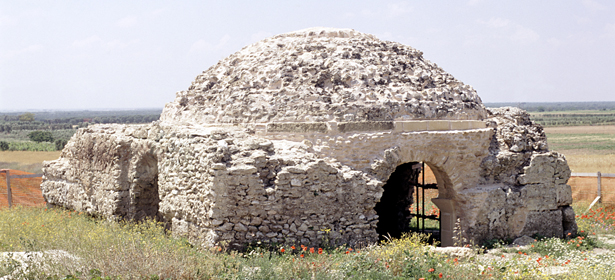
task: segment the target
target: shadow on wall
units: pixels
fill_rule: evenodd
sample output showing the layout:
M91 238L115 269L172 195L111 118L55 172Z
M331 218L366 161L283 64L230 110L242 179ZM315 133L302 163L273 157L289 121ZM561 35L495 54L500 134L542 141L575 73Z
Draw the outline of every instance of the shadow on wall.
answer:
M137 221L140 221L147 218L154 219L158 221L162 221L162 216L159 212L159 201L160 203L158 188L158 161L156 155L150 152L148 152L142 156L136 164L135 172L137 173L130 188L130 206L128 210L127 218Z
M415 191L421 184L419 183L422 172L422 164L417 162L410 162L399 165L391 175L383 187L384 191L380 201L376 204L375 209L379 217L376 231L377 231L380 240L391 238L400 238L402 234L411 231L410 224L413 218L410 210L414 202L419 203L419 201L414 201Z

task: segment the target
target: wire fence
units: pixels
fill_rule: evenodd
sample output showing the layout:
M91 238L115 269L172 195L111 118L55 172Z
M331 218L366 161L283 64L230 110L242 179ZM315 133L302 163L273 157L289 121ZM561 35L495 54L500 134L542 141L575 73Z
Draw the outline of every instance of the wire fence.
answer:
M615 204L615 174L602 173L598 172L596 173L572 173L568 183L571 186L573 199L575 201L593 201L598 197L598 201L604 204Z
M34 174L16 170L2 169L0 172L0 207L11 207L15 205L32 206L40 205L45 203L40 187L42 180L42 174Z

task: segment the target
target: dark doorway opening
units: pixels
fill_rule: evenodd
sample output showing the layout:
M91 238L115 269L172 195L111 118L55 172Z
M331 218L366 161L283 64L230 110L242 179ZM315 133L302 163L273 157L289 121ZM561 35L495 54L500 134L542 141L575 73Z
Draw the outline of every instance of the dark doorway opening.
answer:
M139 221L147 218L162 221L162 216L159 212L159 204L160 202L158 188L158 172L157 159L155 155L151 153L145 153L138 162L135 171L137 175L130 189L130 205L127 218L130 219Z
M399 165L389 178L387 182L383 187L384 191L381 201L376 204L375 209L379 216L379 220L376 231L379 235L380 241L389 238L397 238L401 237L403 233L410 232L430 233L430 243L440 240L440 214L438 209L431 201L431 197L437 197L437 183L426 184L425 177L425 164L418 162L411 162Z

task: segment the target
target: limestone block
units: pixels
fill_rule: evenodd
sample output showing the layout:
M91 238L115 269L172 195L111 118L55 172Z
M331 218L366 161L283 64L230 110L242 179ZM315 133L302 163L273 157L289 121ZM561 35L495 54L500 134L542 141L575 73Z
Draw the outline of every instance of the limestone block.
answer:
M339 132L363 131L371 131L390 130L394 130L394 125L392 121L385 121L375 122L339 122L337 125Z
M573 201L572 197L572 193L571 186L566 184L558 184L557 186L556 184L557 204L559 206L566 206L571 205Z
M578 227L576 223L574 209L570 206L563 206L565 207L560 207L561 211L562 211L564 236L567 237L571 236L572 237L576 236L577 234Z
M475 128L473 126L473 122L469 121L465 121L453 120L451 121L450 122L450 129L455 130L463 130ZM478 128L484 128L484 126L482 127L475 127Z
M558 210L536 211L529 211L526 222L524 227L521 233L523 235L531 236L535 234L539 234L546 237L563 237L563 218L561 210L557 209Z
M546 184L536 184L526 185L521 188L520 196L524 201L524 203L528 210L532 211L547 210L552 210L557 209L558 204L557 201L557 188L553 184L550 183Z
M473 120L472 121L468 121L470 125L470 128L475 129L480 129L488 127L485 121L481 121Z
M428 121L411 121L407 122L404 122L403 125L403 130L406 131L423 131L428 130Z
M553 183L553 179L555 174L555 164L553 156L548 153L543 154L536 154L531 157L529 166L524 167L524 174L519 177L519 183L523 185L524 184L534 184L549 183Z
M450 129L450 125L449 121L441 120L429 120L427 124L427 129L431 131L445 130L449 130Z
M511 236L520 236L525 228L528 217L529 211L526 207L520 207L516 208L508 209L509 212L507 213L508 235Z

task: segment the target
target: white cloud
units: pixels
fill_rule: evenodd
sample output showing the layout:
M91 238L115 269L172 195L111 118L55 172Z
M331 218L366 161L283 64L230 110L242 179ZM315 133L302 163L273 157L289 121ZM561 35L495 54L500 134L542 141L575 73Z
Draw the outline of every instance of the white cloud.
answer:
M535 42L540 38L539 34L533 30L529 28L526 28L520 25L516 25L516 31L509 38L513 40L522 44L527 44Z
M395 3L387 4L387 13L389 17L396 17L401 16L408 13L412 11L412 8L408 6L406 2L398 2L400 3Z
M75 40L72 45L74 46L72 47L76 47L80 48L92 46L94 44L102 44L103 42L103 40L99 37L94 35L85 39L79 40Z
M575 15L574 17L578 25L579 24L586 24L591 22L591 19L588 18Z
M225 34L219 41L216 45L214 45L202 39L199 40L191 45L189 52L193 52L200 53L219 50L223 49L224 47L230 39L231 37L227 34Z
M350 19L350 18L354 18L356 15L354 13L350 12L347 12L343 14L343 18Z
M112 40L105 43L105 47L108 49L122 49L128 47L128 46L133 44L137 42L135 41L137 40L129 42L125 42L118 40Z
M0 57L4 58L4 59L8 58L12 58L23 54L30 54L38 52L44 49L45 48L41 45L37 44L33 44L21 49L9 51L4 51L0 53Z
M363 9L361 12L362 15L368 17L374 16L374 12L372 10L368 9Z
M582 0L581 3L588 9L594 11L598 11L605 10L606 8L605 6L601 4L596 1L592 0Z
M134 16L129 16L121 19L116 22L116 26L121 27L134 27L137 22L137 18Z
M470 6L473 6L477 5L482 2L484 1L482 0L470 0L466 3Z
M156 16L157 16L161 14L166 10L164 9L160 8L162 9L157 9L151 12L151 15Z
M492 18L486 21L480 19L476 21L480 24L484 25L492 29L498 29L497 34L493 35L494 38L500 37L504 37L509 39L515 42L523 44L527 44L532 43L539 40L540 36L537 32L532 29L528 28L504 18Z
M393 38L393 34L391 32L387 31L386 32L379 34L378 38L380 38L386 40L392 40Z
M562 46L562 44L561 40L560 40L556 38L550 38L545 41L550 45L555 47L559 47L561 44Z
M477 22L488 26L488 27L495 28L500 28L508 26L510 22L510 20L501 18L491 18L487 21L481 20L477 20Z
M602 36L602 37L606 38L610 38L615 39L615 23L611 24L606 24L606 26L604 28L604 32Z
M273 34L269 32L263 31L259 31L259 32L252 34L251 37L250 42L256 42L272 36L273 36Z
M16 21L13 18L5 15L0 15L0 26L7 26L12 24Z
M102 47L108 50L121 49L125 48L138 42L137 40L126 42L119 40L115 39L115 40L106 41L95 35L86 38L81 40L75 40L72 45L73 47L78 48Z

